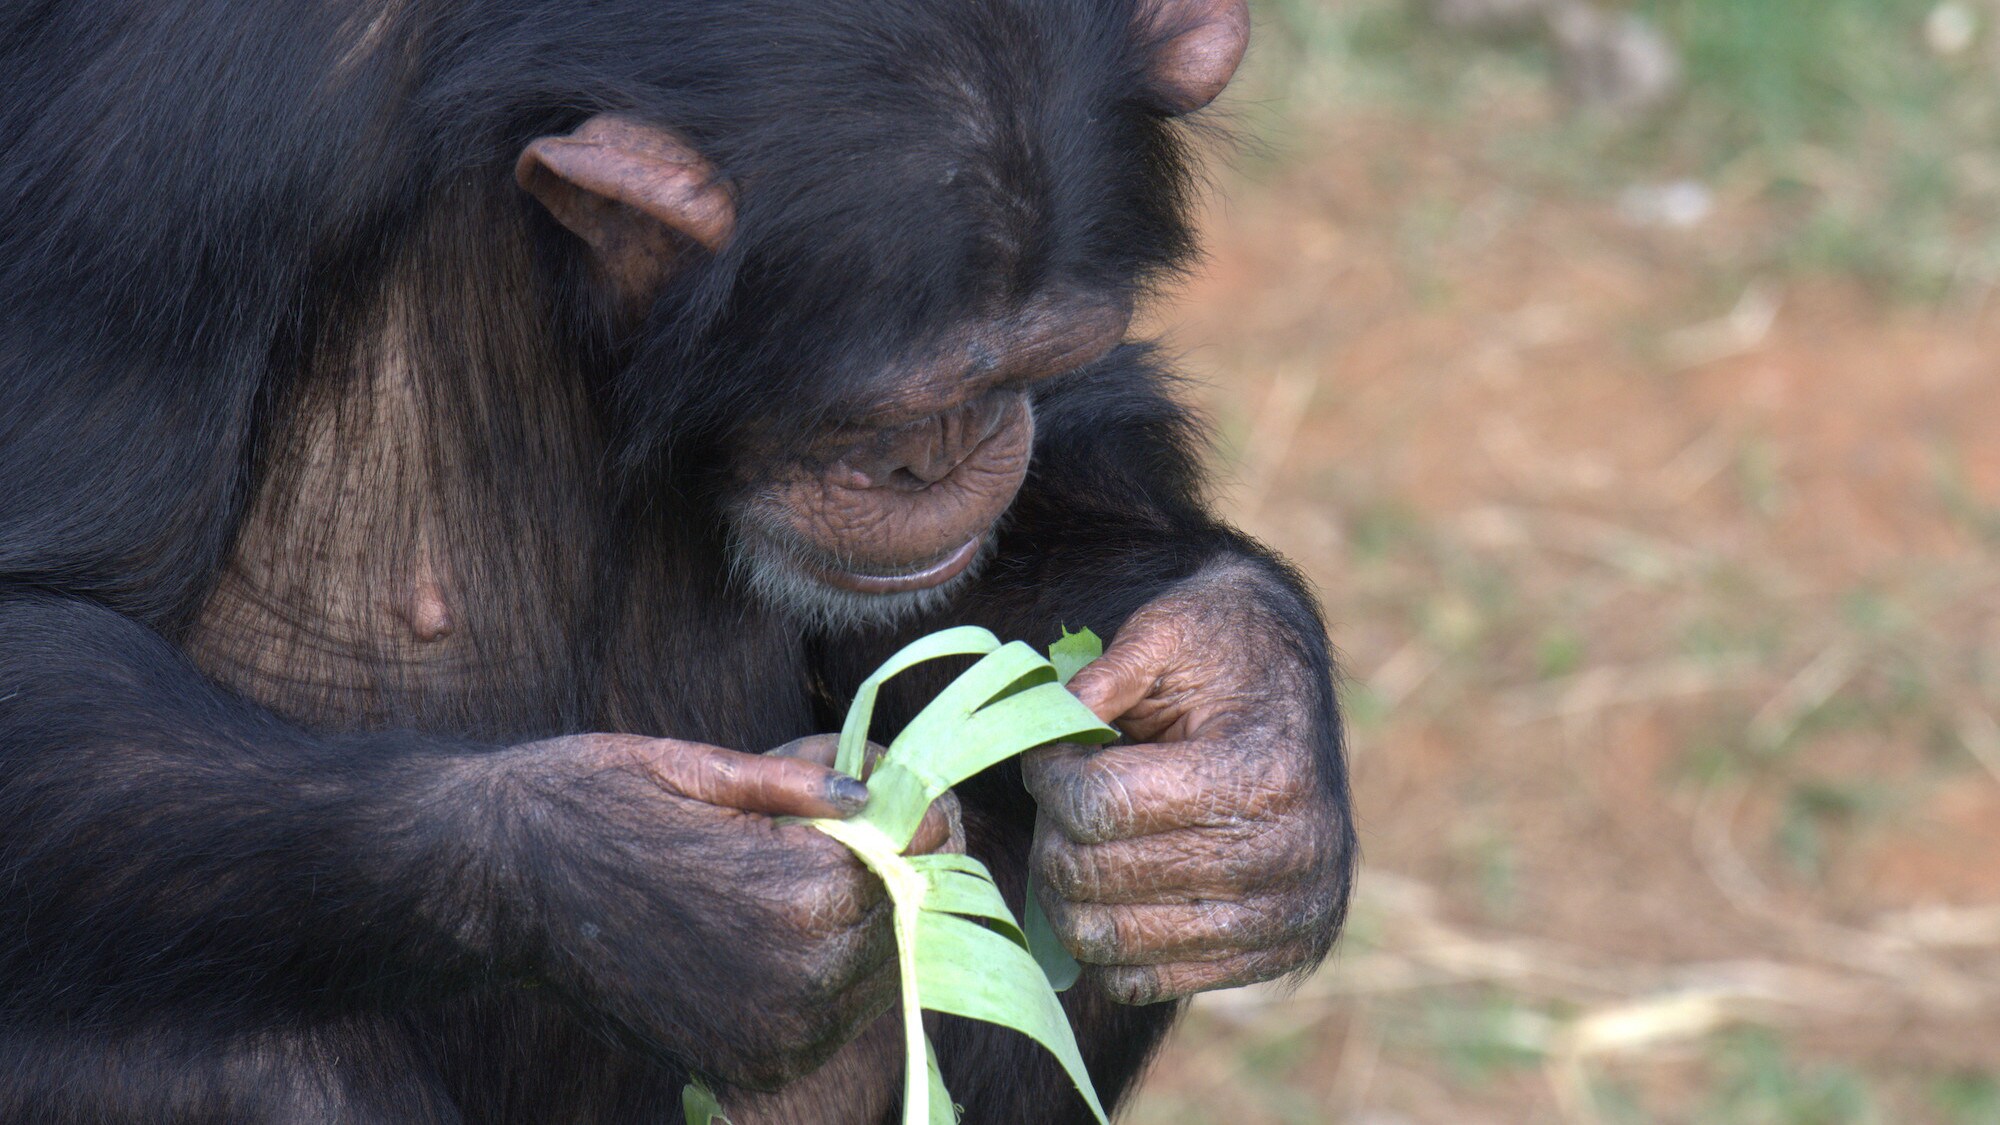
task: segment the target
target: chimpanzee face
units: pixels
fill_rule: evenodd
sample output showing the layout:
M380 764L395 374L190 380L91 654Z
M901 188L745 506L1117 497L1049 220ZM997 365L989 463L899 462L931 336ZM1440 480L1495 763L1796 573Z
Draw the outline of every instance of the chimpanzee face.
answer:
M629 378L653 380L641 395L686 400L704 385L708 405L737 403L736 411L698 428L722 433L719 478L736 571L761 597L833 627L889 621L942 600L976 571L1027 474L1034 444L1033 387L1101 359L1123 339L1142 277L1185 250L1181 184L1165 119L1208 102L1234 72L1248 27L1242 0L1143 0L1130 33L1145 65L1088 67L1045 52L1042 82L1022 58L884 59L882 88L830 92L823 127L749 153L703 152L679 132L628 114L598 114L570 133L534 140L517 163L518 181L589 248L594 280L635 332L655 334ZM701 301L690 297L687 276L706 268L729 276Z
M1129 304L1118 297L1042 299L1010 316L995 316L954 334L889 381L902 391L891 400L833 423L804 452L782 460L778 471L745 476L731 506L739 570L759 593L830 623L878 621L919 609L942 598L974 571L991 546L994 528L1026 479L1035 435L1031 391L1042 380L1074 371L1102 357L1122 340L1129 320Z

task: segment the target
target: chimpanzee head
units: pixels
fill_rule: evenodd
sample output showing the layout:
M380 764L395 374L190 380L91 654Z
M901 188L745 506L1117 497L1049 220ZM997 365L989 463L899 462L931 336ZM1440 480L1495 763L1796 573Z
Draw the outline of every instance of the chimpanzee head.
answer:
M675 95L654 101L642 91L558 134L538 137L520 155L515 176L583 249L598 311L620 357L614 387L639 461L692 465L726 521L735 569L760 596L827 624L882 622L939 601L976 569L1031 466L1036 384L1090 367L1123 341L1138 293L1189 254L1187 160L1175 119L1213 100L1240 62L1249 29L1244 0L891 0L795 7L790 21L757 20L758 40L661 61Z

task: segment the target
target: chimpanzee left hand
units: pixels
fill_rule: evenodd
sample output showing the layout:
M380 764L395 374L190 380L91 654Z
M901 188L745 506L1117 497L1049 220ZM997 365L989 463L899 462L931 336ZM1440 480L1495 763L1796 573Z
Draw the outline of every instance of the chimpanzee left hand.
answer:
M1245 565L1202 573L1143 607L1126 622L1105 654L1071 680L1071 689L1101 718L1121 728L1131 742L1103 749L1061 744L1032 752L1023 761L1025 781L1040 805L1031 864L1041 881L1041 902L1061 940L1116 1001L1139 1005L1271 979L1324 957L1344 906L1347 811L1317 758L1334 736L1318 703L1326 694L1284 623L1260 596L1274 580Z

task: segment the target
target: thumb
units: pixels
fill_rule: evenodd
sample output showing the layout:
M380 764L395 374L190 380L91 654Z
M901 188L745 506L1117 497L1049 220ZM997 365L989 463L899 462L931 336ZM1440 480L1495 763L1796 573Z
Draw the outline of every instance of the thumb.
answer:
M860 811L869 801L869 791L860 781L803 758L742 753L708 745L674 740L654 740L643 756L651 776L665 788L687 798L714 805L773 816L795 816L811 818L844 818Z
M1149 694L1162 671L1143 646L1114 644L1105 654L1076 673L1068 685L1069 690L1103 722L1110 723L1127 713Z

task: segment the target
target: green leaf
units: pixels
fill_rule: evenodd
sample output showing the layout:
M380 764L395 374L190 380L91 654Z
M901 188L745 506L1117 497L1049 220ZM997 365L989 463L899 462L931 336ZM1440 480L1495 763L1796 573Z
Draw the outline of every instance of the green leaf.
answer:
M1023 681L1053 683L1055 676L1050 664L1030 647L1020 642L1011 642L986 655L944 689L912 719L892 743L928 747L947 740L954 727L1003 696L1009 696ZM910 764L932 765L929 755L933 750L904 756Z
M944 1085L937 1057L933 1046L926 1039L925 1043L930 1101L928 1119L929 1125L957 1125L959 1118L959 1110Z
M1039 877L1031 873L1028 880L1026 901L1021 925L1029 952L1043 971L1051 988L1060 993L1072 987L1080 977L1081 965L1060 941L1038 899Z
M1039 1042L1059 1060L1101 1123L1106 1121L1059 1000L986 868L972 857L954 855L902 856L928 806L953 785L1027 749L1053 741L1104 742L1118 737L1063 687L1064 674L1024 643L1001 644L986 630L968 627L938 633L907 646L862 683L843 726L838 761L853 776L861 761L880 683L923 661L952 655L985 654L927 705L894 739L869 778L870 802L861 814L845 820L814 820L812 825L846 845L883 882L892 906L905 1044L904 1125L954 1125L957 1116L922 1025L921 1010L932 1009L1015 1028ZM1098 643L1087 632L1065 636L1070 661Z
M929 635L903 648L863 681L849 710L839 738L835 769L857 778L863 777L867 737L878 690L883 682L917 664L948 656L985 654L1001 647L999 641L990 631L974 626L961 626Z
M924 899L924 910L981 918L991 922L998 931L1026 949L1027 940L984 865L969 856L941 854L909 857L908 862L926 876L928 883Z
M1016 641L990 652L945 688L896 737L869 779L870 803L857 819L867 819L906 847L925 811L944 791L990 766L1030 748L1052 741L1106 742L1118 736L1056 682L1052 666L1028 646ZM890 662L901 670L915 663L902 658L924 642L917 642ZM946 650L931 656L953 655L964 650ZM851 711L846 727L856 725Z
M1061 943L1040 903L1038 895L1039 877L1031 873L1028 881L1022 923L1029 950L1046 975L1052 988L1060 993L1073 986L1082 973L1080 964ZM1064 626L1061 638L1049 647L1049 657L1057 675L1057 682L1066 686L1077 672L1102 655L1103 644L1095 633L1087 627L1073 633Z
M809 823L849 847L866 867L882 878L891 906L899 974L901 1014L905 1039L905 1068L904 1125L924 1125L932 1120L928 1065L920 1076L918 1060L932 1051L922 1026L920 985L917 961L921 911L929 880L898 853L906 843L892 842L875 826L857 817L846 820L817 820Z
M1040 967L1026 950L992 930L953 915L924 911L919 918L917 979L925 1008L1013 1028L1031 1037L1056 1057L1100 1122L1107 1120L1085 1068L1068 1019Z
M712 1091L698 1081L692 1081L684 1087L682 1101L685 1125L713 1125L716 1121L725 1125L732 1125Z
M1104 742L1117 738L1117 732L1101 723L1064 688L1050 680L1003 698L948 725L932 724L925 739L898 738L870 780L871 800L860 816L876 824L906 846L925 810L942 792L987 768L1031 748L1053 741ZM977 664L967 675L981 670Z
M1049 659L1056 672L1058 682L1066 685L1078 671L1101 656L1103 651L1102 642L1093 631L1087 628L1072 633L1066 626L1062 628L1062 637L1049 647Z

